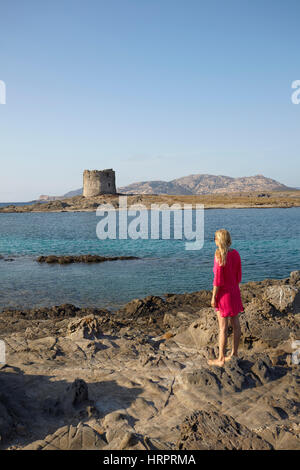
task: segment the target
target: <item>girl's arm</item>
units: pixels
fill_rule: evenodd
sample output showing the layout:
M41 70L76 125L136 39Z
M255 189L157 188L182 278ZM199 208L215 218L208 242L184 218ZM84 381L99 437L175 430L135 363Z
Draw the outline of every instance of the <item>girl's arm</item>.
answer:
M216 296L220 286L224 285L224 268L220 266L215 256L214 261L214 267L213 272L214 270L213 290L212 294L211 305L213 307L215 307L215 302Z
M215 300L218 290L219 290L219 286L213 286L212 298L211 302L211 306L214 307L215 307Z

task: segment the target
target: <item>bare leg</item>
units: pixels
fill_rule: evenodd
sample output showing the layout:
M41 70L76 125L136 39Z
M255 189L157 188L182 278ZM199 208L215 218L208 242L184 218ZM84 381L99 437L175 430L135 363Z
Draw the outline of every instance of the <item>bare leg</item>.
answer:
M225 361L229 361L232 357L233 356L237 356L238 354L238 349L241 333L241 331L239 319L238 315L235 316L230 318L232 327L233 327L233 341L231 354L229 356L225 357Z
M208 361L208 364L211 365L223 366L225 361L225 354L227 339L228 322L228 318L226 317L221 317L220 312L218 312L219 330L219 355L218 359Z

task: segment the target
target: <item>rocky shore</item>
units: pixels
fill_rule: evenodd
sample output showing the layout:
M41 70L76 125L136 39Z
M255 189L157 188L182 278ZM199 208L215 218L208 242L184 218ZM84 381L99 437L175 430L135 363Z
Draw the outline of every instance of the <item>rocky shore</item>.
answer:
M218 326L215 311L210 307L211 291L202 291L185 294L168 293L161 297L153 296L133 300L114 313L102 308L79 308L70 304L27 310L6 309L0 313L1 323L0 339L6 344L6 364L0 364L0 443L2 449L217 449L300 449L300 398L297 342L300 338L300 271L295 271L288 278L279 280L270 279L242 284L241 291L245 312L240 315L242 333L239 356L226 363L224 367L208 366L207 359L217 355ZM229 328L229 349L232 334Z
M39 202L22 206L16 205L11 205L0 208L0 213L56 212L86 212L95 211L100 204L111 204L113 208L119 209L119 196L127 196L127 205L141 204L150 210L152 204L167 204L170 206L173 204L179 204L183 207L184 204L203 204L206 209L235 208L288 208L300 206L300 190L286 190L284 191L275 191L261 192L257 191L243 192L209 194L199 195L136 194L118 194L112 195L108 194L92 197L85 197L81 195L59 199L53 201Z

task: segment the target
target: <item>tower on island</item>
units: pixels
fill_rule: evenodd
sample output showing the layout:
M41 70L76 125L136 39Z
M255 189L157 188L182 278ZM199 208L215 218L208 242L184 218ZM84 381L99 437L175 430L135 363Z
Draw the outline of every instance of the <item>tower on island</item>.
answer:
M84 170L83 177L83 196L88 197L92 197L104 194L116 194L115 173L114 169L106 169L101 171L97 170Z

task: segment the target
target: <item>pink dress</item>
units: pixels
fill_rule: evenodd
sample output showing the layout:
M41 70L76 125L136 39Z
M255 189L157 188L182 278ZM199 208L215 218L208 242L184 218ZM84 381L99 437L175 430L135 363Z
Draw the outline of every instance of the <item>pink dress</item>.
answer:
M214 276L213 285L220 287L216 295L215 308L216 311L220 311L220 315L223 317L235 316L244 310L241 299L241 296L239 286L242 277L241 260L240 256L237 250L233 249L228 251L225 266L220 266L215 256L214 259L214 269L213 267Z

